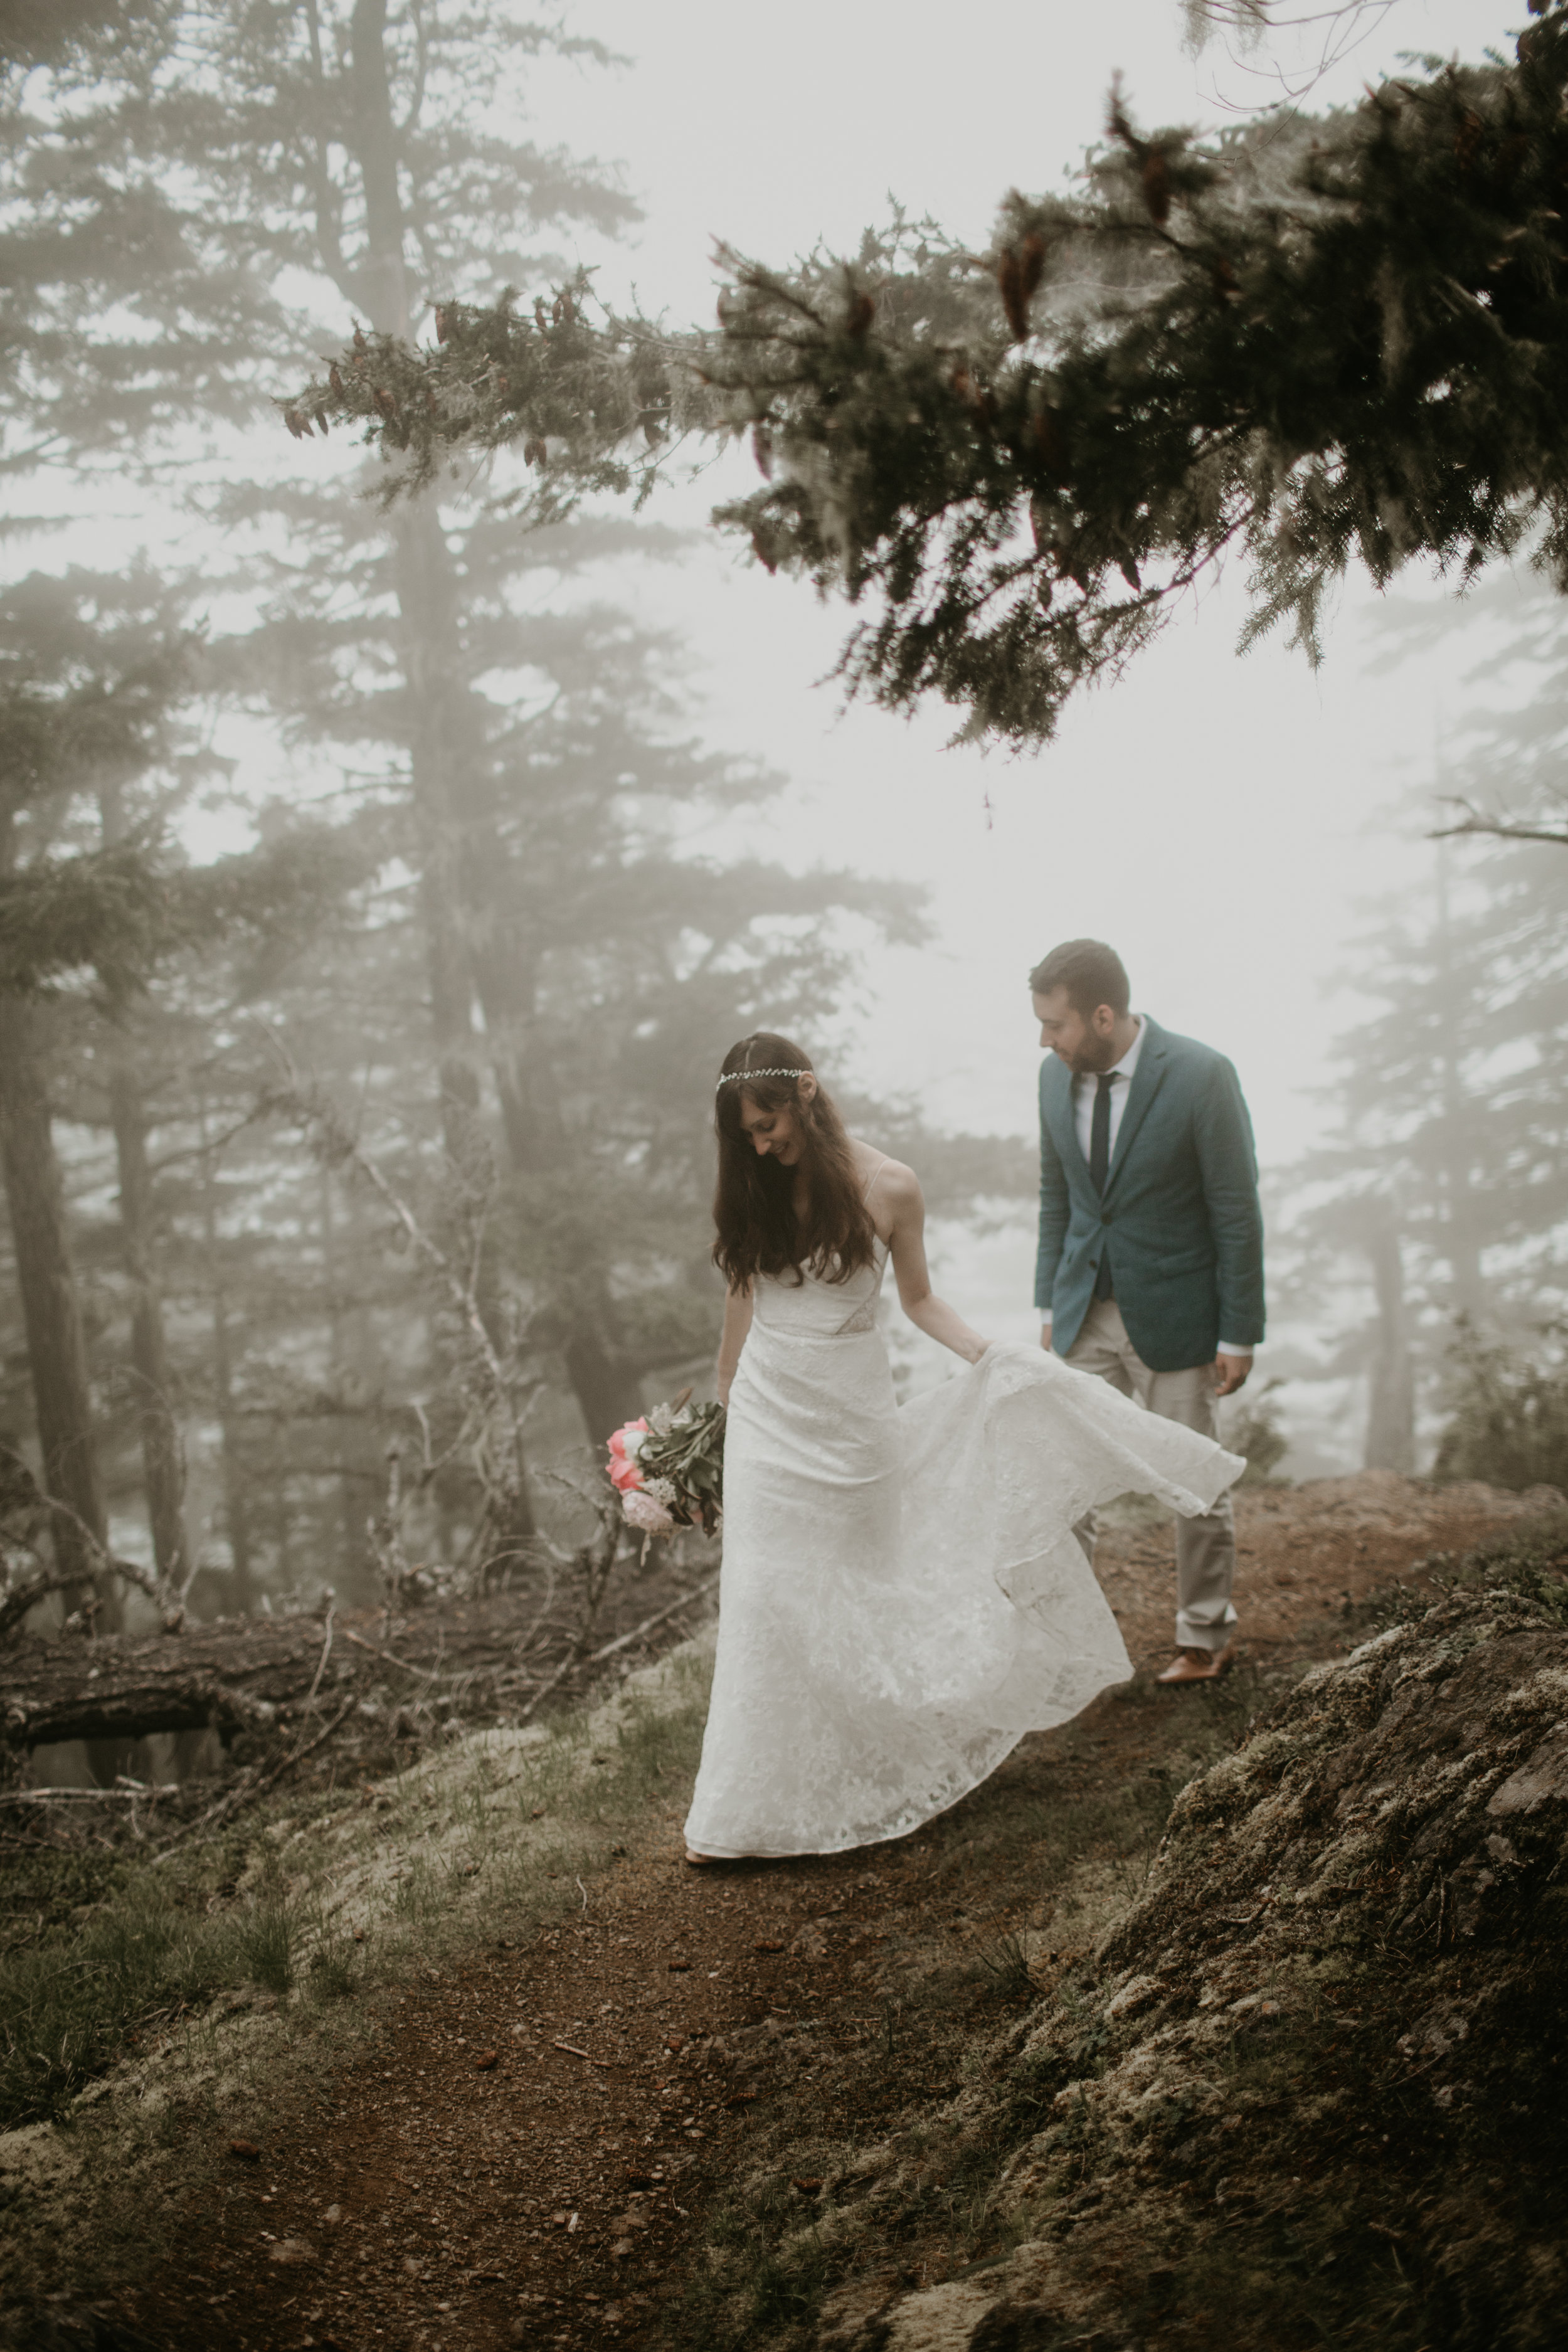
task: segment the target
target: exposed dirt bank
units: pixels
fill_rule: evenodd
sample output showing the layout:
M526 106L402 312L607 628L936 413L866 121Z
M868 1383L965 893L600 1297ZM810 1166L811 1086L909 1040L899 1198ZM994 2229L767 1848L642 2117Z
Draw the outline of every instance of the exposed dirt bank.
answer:
M1089 2341L1113 2352L1142 2346L1435 2347L1476 2352L1559 2344L1567 2273L1562 2223L1568 2136L1560 2055L1568 1968L1568 1551L1556 1570L1484 1580L1308 1675L1245 1742L1179 1796L1147 1889L1043 2006L986 2052L987 2074L944 2119L947 2147L1019 2135L994 2189L994 2226L1022 2242L980 2274L910 2294L853 2275L822 2310L822 2352L1003 2352ZM930 2149L893 2146L858 2198L888 2206L867 2234L886 2242L895 2213L917 2214Z

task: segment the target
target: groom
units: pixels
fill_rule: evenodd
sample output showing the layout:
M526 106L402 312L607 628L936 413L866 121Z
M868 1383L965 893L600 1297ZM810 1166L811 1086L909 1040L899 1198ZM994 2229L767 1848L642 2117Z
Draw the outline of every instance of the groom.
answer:
M1041 1180L1036 1299L1044 1318L1042 1344L1159 1414L1211 1437L1218 1436L1215 1402L1244 1385L1264 1330L1262 1224L1251 1124L1233 1066L1217 1052L1131 1013L1128 974L1116 952L1102 943L1080 939L1055 948L1029 975L1045 1059L1040 1074ZM1212 1679L1221 1672L1234 1623L1235 1525L1228 1494L1211 1513L1177 1522L1177 1654L1157 1679L1170 1685ZM1092 1561L1096 1523L1091 1513L1077 1530Z

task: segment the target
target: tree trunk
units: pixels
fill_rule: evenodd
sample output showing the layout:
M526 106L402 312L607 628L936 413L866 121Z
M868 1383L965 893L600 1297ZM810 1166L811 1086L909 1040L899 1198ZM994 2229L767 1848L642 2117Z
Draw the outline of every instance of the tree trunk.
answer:
M1415 1458L1414 1377L1400 1238L1392 1211L1387 1211L1373 1228L1367 1242L1378 1307L1378 1337L1369 1372L1369 1400L1364 1454L1365 1467L1414 1474Z
M111 1580L95 1578L94 1542L107 1549L107 1524L95 1457L85 1344L66 1220L63 1186L55 1146L36 1005L0 992L0 1144L20 1288L45 1490L69 1507L79 1526L62 1514L53 1520L53 1541L60 1570L73 1579L65 1597L74 1609L96 1595L101 1624L119 1623L119 1601Z
M123 1262L132 1288L131 1349L150 1530L158 1573L177 1591L183 1591L189 1574L189 1550L184 1516L184 1459L176 1421L162 1299L154 1272L152 1185L146 1149L147 1129L141 1091L121 1040L114 1040L109 1088L110 1115L117 1151Z
M489 1153L480 1119L479 1051L474 1025L475 986L470 940L486 919L486 908L464 892L465 834L478 806L475 779L483 747L483 723L471 691L458 624L459 586L437 509L429 498L402 504L392 524L393 573L401 623L401 649L409 718L406 738L420 867L419 903L425 933L443 1139L460 1182L477 1193L488 1183ZM407 338L412 329L396 128L385 52L387 0L355 0L351 25L351 71L355 91L356 146L364 194L365 242L361 289L374 327ZM493 1338L499 1329L488 1249L479 1272L479 1309ZM534 1533L527 1486L514 1499L512 1517L520 1540Z
M375 1598L374 1571L365 1536L367 1486L356 1474L362 1446L363 1423L357 1414L351 1421L346 1415L342 1425L341 1450L351 1457L340 1463L337 1473L337 1494L342 1559L337 1589L351 1606L370 1602ZM342 1398L346 1394L350 1367L350 1351L343 1297L337 1273L338 1233L331 1171L323 1165L320 1172L320 1190L323 1276L329 1321L329 1346L333 1391Z
M1447 844L1436 845L1436 963L1455 1017L1443 1021L1440 1044L1444 1163L1439 1178L1441 1243L1449 1263L1452 1303L1457 1312L1475 1318L1484 1314L1488 1301L1483 1279L1471 1138L1478 1108L1467 1092L1458 1043L1460 1028L1458 997L1464 982L1453 966Z
M486 1152L480 1124L479 1062L473 1017L474 992L461 881L462 793L455 770L476 751L476 720L463 678L454 610L458 588L439 518L428 501L400 513L394 529L394 573L401 619L402 651L411 719L407 740L420 866L419 903L425 935L443 1137L448 1156L465 1181L481 1181Z
M477 985L495 1059L495 1076L509 1160L520 1177L552 1176L569 1181L574 1150L550 1058L535 1045L534 964L504 939L501 921L496 919L479 931L481 943L475 958ZM597 1261L585 1255L563 1282L560 1303L569 1328L562 1356L590 1444L596 1445L642 1412L639 1370L616 1344L616 1315L608 1280Z
M585 1425L590 1444L602 1445L614 1431L642 1414L640 1379L632 1365L604 1345L591 1321L585 1317L574 1331L563 1352L567 1372Z
M425 929L445 1143L458 1169L468 1172L476 1157L479 1095L472 1016L473 993L465 938L459 878L460 845L453 773L475 748L476 730L461 658L450 554L433 502L426 499L400 507L392 527L395 584L402 624L411 780L420 848L419 903ZM374 328L407 339L412 329L395 124L385 51L386 0L355 0L351 32L358 154L364 195L366 232L362 289Z
M220 1438L225 1531L231 1553L232 1593L236 1610L248 1616L256 1607L256 1588L233 1390L233 1365L219 1242L216 1192L204 1103L199 1116L202 1137L201 1167L204 1228L211 1310L214 1389Z
M226 1734L300 1715L319 1672L318 1715L354 1686L395 1705L428 1703L437 1689L487 1687L492 1704L503 1709L534 1687L574 1636L564 1629L542 1652L536 1642L541 1590L537 1573L505 1591L390 1617L380 1610L334 1614L329 1646L325 1618L316 1614L226 1619L130 1641L27 1640L0 1654L0 1747L26 1748L74 1738L121 1743L159 1731L195 1730L211 1724ZM617 1586L617 1601L633 1616L647 1606L646 1588Z
M132 1289L131 1351L150 1534L158 1572L176 1592L184 1592L190 1574L189 1550L184 1516L184 1463L175 1414L162 1298L155 1274L154 1211L147 1148L148 1122L129 1039L121 1027L113 1026L108 1039L110 1116L116 1146L123 1266ZM98 793L104 846L112 848L123 843L128 834L121 782L106 777Z

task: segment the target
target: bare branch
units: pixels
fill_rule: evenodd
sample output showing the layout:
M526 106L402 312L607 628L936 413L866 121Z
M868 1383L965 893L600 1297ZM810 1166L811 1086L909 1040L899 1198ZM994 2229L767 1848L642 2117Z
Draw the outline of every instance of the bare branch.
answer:
M190 1579L179 1591L155 1571L109 1551L92 1528L69 1504L38 1487L25 1460L10 1447L0 1444L0 1462L5 1464L8 1487L5 1507L37 1522L66 1523L80 1537L95 1574L112 1574L142 1591L157 1607L165 1631L174 1633L183 1630ZM80 1580L79 1575L64 1578L51 1571L22 1588L0 1590L0 1639L9 1634L40 1598ZM35 1549L25 1530L13 1538L31 1551Z
M303 1714L307 1718L313 1711L317 1695L332 1647L335 1599L329 1597L326 1613L322 1651L304 1706Z
M1467 837L1484 837L1568 846L1568 823L1557 827L1515 824L1500 817L1489 816L1463 799L1451 799L1449 804L1463 811L1462 820L1429 833L1428 839L1442 840Z
M215 1826L272 1787L326 1742L344 1722L357 1702L352 1694L333 1717L308 1742L296 1748L269 1771L258 1773L255 1769L197 1818L183 1825L153 1857L154 1864L162 1864L180 1843L191 1835Z
M592 1667L626 1648L685 1607L706 1595L720 1581L717 1571L700 1585L643 1621L640 1624L583 1659L575 1651L569 1654L520 1711L519 1722L527 1721L545 1697L563 1681L575 1666Z

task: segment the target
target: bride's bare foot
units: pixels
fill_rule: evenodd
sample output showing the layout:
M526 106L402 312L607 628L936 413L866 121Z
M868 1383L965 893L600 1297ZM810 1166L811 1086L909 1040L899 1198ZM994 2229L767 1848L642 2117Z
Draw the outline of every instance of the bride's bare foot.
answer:
M688 1846L685 1851L685 1858L688 1864L696 1866L708 1866L713 1862L714 1858L695 1851Z

